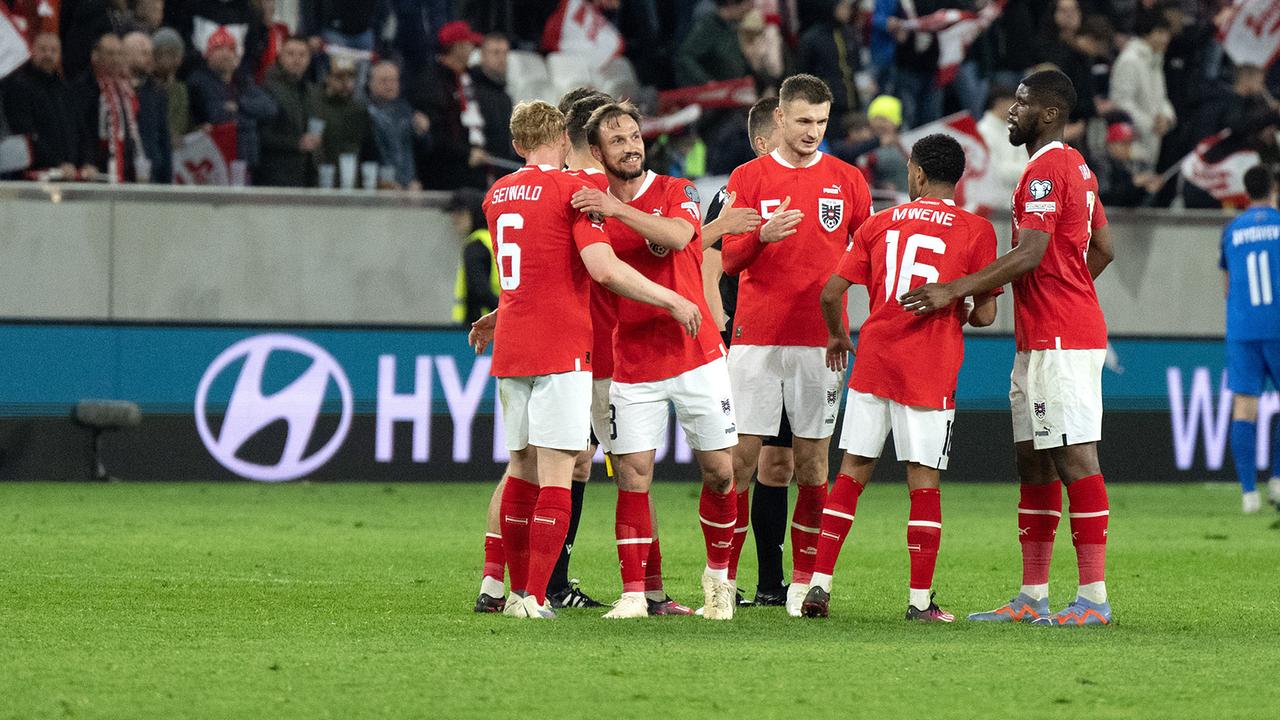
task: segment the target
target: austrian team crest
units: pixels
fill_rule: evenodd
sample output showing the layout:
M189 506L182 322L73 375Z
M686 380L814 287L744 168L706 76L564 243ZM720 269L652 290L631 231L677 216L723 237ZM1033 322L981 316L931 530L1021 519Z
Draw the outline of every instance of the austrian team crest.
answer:
M830 389L826 391L826 398L828 406L834 406L838 397L838 390Z
M820 223L825 230L829 232L834 231L840 226L843 219L843 212L844 200L837 198L824 198L818 198L818 216Z
M731 399L721 399L721 407L722 411L726 416L730 415L731 411Z
M1046 415L1046 402L1033 402L1033 412L1037 420L1044 422Z

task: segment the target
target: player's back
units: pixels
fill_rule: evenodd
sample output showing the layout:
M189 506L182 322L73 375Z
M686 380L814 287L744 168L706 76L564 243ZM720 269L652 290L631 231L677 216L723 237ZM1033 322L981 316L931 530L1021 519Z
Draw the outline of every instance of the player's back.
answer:
M590 279L574 238L574 225L580 217L568 202L573 191L583 183L550 166L527 166L498 180L485 196L484 211L492 235L501 288L494 342L493 374L499 376L530 376L589 369L592 334L589 308Z
M949 310L918 316L904 310L897 299L909 290L930 282L948 282L981 269L995 259L996 241L994 230L988 221L961 209L948 200L922 198L875 214L856 232L850 248L840 265L840 274L847 279L866 286L869 298L869 316L861 327L850 384L855 390L894 400L904 405L944 409L953 407L956 377L963 359L963 328L969 311L959 302Z
M1079 151L1060 142L1051 142L1032 155L1013 197L1013 229L1015 246L1019 229L1042 230L1051 236L1039 266L1013 281L1015 301L1015 337L1018 350L1051 349L1097 349L1106 347L1106 326L1086 259L1094 228L1106 224L1105 213L1099 200L1097 180Z
M847 245L849 236L871 213L870 191L860 171L839 159L819 151L806 167L794 167L776 151L740 166L732 173L727 189L738 193L738 204L754 208L766 222L789 196L788 210L799 210L804 214L794 234L778 242L765 245L756 261L740 273L733 337L734 344L824 346L827 333L818 313L797 312L797 308L817 308L822 288Z
M1274 303L1280 294L1280 211L1270 207L1251 207L1229 224L1224 231L1222 239L1221 267L1228 272L1229 285L1227 303L1227 340L1234 341L1271 340L1280 339L1280 315Z

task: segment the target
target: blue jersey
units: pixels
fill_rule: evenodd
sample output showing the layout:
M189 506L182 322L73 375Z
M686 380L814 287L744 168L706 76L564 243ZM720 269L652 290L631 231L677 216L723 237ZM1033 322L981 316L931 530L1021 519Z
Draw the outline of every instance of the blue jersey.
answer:
M1248 209L1226 227L1222 237L1220 267L1229 273L1226 313L1226 336L1229 341L1247 341L1280 339L1280 283L1280 211L1270 207L1255 207Z

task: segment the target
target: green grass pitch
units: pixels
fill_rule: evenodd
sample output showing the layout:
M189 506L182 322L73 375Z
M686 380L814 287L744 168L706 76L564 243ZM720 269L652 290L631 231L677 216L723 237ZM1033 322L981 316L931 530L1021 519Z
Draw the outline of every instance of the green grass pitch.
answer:
M679 718L854 717L1001 718L1275 718L1279 701L1280 529L1274 513L1240 516L1238 490L1226 485L1113 486L1108 580L1117 622L1110 628L1060 630L1022 626L912 626L901 619L906 604L905 489L900 485L874 486L865 494L837 573L829 621L790 619L778 608L743 609L729 624L680 617L606 623L597 611L563 611L558 622L539 623L471 613L480 568L484 509L491 487L482 485L0 484L0 718L482 718L521 717ZM1015 592L1019 569L1012 485L944 486L944 537L936 584L941 604L958 615L992 607ZM656 487L669 592L695 606L703 546L696 519L696 485L668 483ZM589 490L572 570L587 591L611 599L619 588L612 534L614 489L601 482ZM1076 586L1074 559L1064 521L1053 570L1053 608L1062 606ZM743 586L755 584L751 541L744 554Z

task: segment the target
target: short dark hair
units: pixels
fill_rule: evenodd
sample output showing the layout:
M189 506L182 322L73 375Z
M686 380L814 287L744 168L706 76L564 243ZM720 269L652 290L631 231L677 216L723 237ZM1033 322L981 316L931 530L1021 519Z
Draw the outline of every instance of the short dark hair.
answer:
M758 100L750 109L748 115L748 131L749 137L754 143L754 138L768 134L776 124L774 112L779 105L779 100L775 96Z
M602 92L590 86L580 86L565 93L561 98L557 106L561 113L567 115L574 104L579 100Z
M1170 21L1161 8L1161 12L1150 11L1139 15L1135 22L1135 32L1138 36L1145 37L1154 32L1162 30L1174 34L1175 30Z
M632 118L639 125L641 121L641 116L638 110L631 102L625 100L620 102L614 102L600 106L591 113L586 125L587 138L590 144L598 146L601 140L600 133L602 126L611 121L615 121L623 116Z
M923 137L914 144L911 151L911 161L921 168L929 181L955 185L965 173L965 156L963 148L956 139L947 134L935 133Z
M1056 69L1049 69L1033 73L1024 78L1021 82L1030 92L1036 100L1045 106L1058 108L1061 112L1064 122L1070 115L1077 104L1077 93L1071 80L1066 74Z
M1274 179L1272 174L1264 165L1255 165L1245 172L1243 179L1246 191L1250 199L1255 201L1268 199L1274 187Z
M566 129L571 145L575 148L583 148L587 146L588 142L586 126L593 112L599 108L614 102L612 97L604 93L597 92L586 96L572 103L566 115Z
M796 74L785 79L781 85L779 92L779 102L789 102L795 100L802 100L811 104L832 103L833 96L829 87L824 81L815 76L807 74Z

